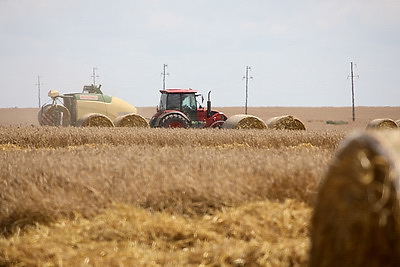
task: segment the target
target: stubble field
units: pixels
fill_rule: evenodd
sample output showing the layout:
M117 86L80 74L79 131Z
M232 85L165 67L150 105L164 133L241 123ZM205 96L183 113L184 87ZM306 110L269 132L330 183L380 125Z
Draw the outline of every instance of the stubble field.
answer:
M362 127L315 128L303 131L265 130L212 130L101 128L49 127L4 125L0 127L0 167L1 171L0 210L0 265L13 266L308 266L310 219L318 187L341 140L354 130L363 130Z

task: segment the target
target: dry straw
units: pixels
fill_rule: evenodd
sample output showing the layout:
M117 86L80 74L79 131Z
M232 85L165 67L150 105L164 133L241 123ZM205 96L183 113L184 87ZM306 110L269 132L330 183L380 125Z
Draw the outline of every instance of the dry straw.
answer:
M297 130L306 130L306 128L302 121L298 119L291 115L283 115L285 116L275 117L271 118L266 121L268 128L277 129Z
M222 127L222 128L229 129L266 129L267 127L265 123L261 119L257 117L252 115L242 114L237 114L239 115L234 115L229 118L225 122Z
M366 129L394 129L398 128L398 124L396 124L396 122L391 119L385 118L381 119L375 119L371 121L367 124Z
M341 146L319 190L312 220L312 232L311 237L312 245L310 261L310 266L397 266L400 262L400 214L399 205L400 189L399 185L400 179L400 132L390 132L368 133L355 134L347 139Z
M96 113L88 113L83 116L76 122L75 126L82 127L114 127L114 123L107 117L104 115Z
M203 146L218 146L240 144L256 148L277 148L297 146L303 144L310 144L313 146L331 150L337 149L338 144L346 135L348 131L342 130L334 130L286 131L260 131L257 129L250 131L200 131L197 129L174 129L174 131L169 131L163 128L137 128L117 127L110 132L110 128L84 127L23 127L12 126L8 127L0 127L0 144L16 144L20 147L25 148L57 148L71 146L78 146L90 144L107 145L123 145L127 146L146 145L160 147Z
M86 219L77 214L73 220L61 220L49 225L38 224L22 234L13 236L8 239L0 239L0 266L7 266L306 266L309 246L307 230L311 208L303 203L291 200L281 202L259 201L245 204L235 208L229 208L212 215L189 217L177 214L173 215L163 212L149 212L143 209L123 204L115 204L93 218Z
M149 124L145 118L137 114L127 114L125 115L117 117L114 121L113 120L115 126L118 127L136 127L149 128Z

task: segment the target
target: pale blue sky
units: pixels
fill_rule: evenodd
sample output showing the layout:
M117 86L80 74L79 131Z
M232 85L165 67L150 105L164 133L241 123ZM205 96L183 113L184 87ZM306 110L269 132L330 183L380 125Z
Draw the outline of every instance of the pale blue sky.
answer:
M138 107L157 105L162 81L161 73L164 64L168 64L166 83L169 88L194 88L205 94L212 89L213 106L243 106L245 101L245 83L243 78L246 66L251 66L253 79L249 83L249 106L351 106L350 62L356 63L355 74L360 76L355 82L356 106L400 106L400 0L310 0L306 1L232 0L174 0L111 1L95 0L0 0L0 107L38 107L37 76L41 76L42 87L41 102L48 102L47 91L51 89L65 93L81 91L84 84L91 84L92 67L97 67L97 83L102 84L104 93L119 97Z

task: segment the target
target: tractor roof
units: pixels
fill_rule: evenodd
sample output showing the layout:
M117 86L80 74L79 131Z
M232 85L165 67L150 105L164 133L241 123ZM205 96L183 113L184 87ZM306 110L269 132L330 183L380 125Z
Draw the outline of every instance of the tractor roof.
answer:
M160 90L161 93L197 93L197 91L190 88L188 89L170 89Z

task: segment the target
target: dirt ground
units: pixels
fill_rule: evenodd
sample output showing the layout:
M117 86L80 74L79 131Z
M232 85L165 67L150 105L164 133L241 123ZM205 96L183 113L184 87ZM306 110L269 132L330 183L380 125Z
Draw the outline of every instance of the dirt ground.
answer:
M400 120L400 107L355 107L355 122L352 121L352 107L248 107L248 114L256 116L264 120L277 116L292 115L301 120L305 125L307 129L364 129L368 122L374 119L381 118L389 118L395 120ZM39 125L37 118L38 108L0 108L0 125L18 125L20 126ZM228 117L237 114L244 114L244 107L215 107L214 109L225 113ZM138 107L138 113L144 117L149 119L155 113L156 107ZM328 124L327 121L337 122L334 124Z

